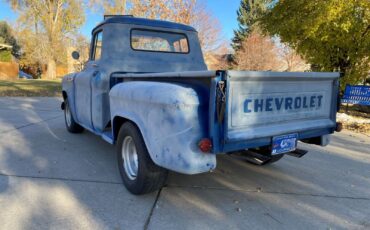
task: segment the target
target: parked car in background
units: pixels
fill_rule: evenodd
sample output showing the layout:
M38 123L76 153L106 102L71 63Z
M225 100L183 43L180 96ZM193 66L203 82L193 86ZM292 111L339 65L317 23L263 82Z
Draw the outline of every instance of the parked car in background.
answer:
M19 79L33 79L33 77L31 75L24 72L20 70L19 71Z

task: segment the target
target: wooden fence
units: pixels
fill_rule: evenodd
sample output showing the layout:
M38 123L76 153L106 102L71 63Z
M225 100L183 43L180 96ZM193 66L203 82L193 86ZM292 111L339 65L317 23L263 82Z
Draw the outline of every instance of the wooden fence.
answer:
M14 62L0 62L0 80L13 80L18 79L19 69L19 64Z

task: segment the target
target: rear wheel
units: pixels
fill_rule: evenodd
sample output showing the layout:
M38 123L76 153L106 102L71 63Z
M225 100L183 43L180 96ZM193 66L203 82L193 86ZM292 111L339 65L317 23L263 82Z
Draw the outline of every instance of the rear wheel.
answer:
M117 144L117 156L118 166L122 180L126 188L132 193L138 195L152 192L161 188L165 183L167 176L167 170L156 165L150 157L143 139L139 131L136 126L129 122L123 124L119 132Z
M84 131L84 128L77 123L76 122L73 117L71 112L70 107L68 100L68 98L66 98L64 104L65 102L64 112L65 122L67 130L72 133L80 133Z

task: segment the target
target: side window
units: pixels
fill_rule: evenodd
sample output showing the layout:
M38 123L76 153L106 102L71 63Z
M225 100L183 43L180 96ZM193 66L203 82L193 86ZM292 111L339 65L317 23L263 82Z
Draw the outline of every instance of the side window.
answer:
M98 31L94 36L94 44L93 51L92 55L91 60L95 60L95 61L100 59L101 58L102 44L102 31Z

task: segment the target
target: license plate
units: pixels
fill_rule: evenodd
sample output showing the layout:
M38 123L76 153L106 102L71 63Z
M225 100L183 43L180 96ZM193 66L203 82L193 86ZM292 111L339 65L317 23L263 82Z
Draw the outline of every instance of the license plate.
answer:
M289 134L280 136L273 137L272 142L272 155L273 155L290 152L295 150L297 145L298 135L297 133L293 134Z

